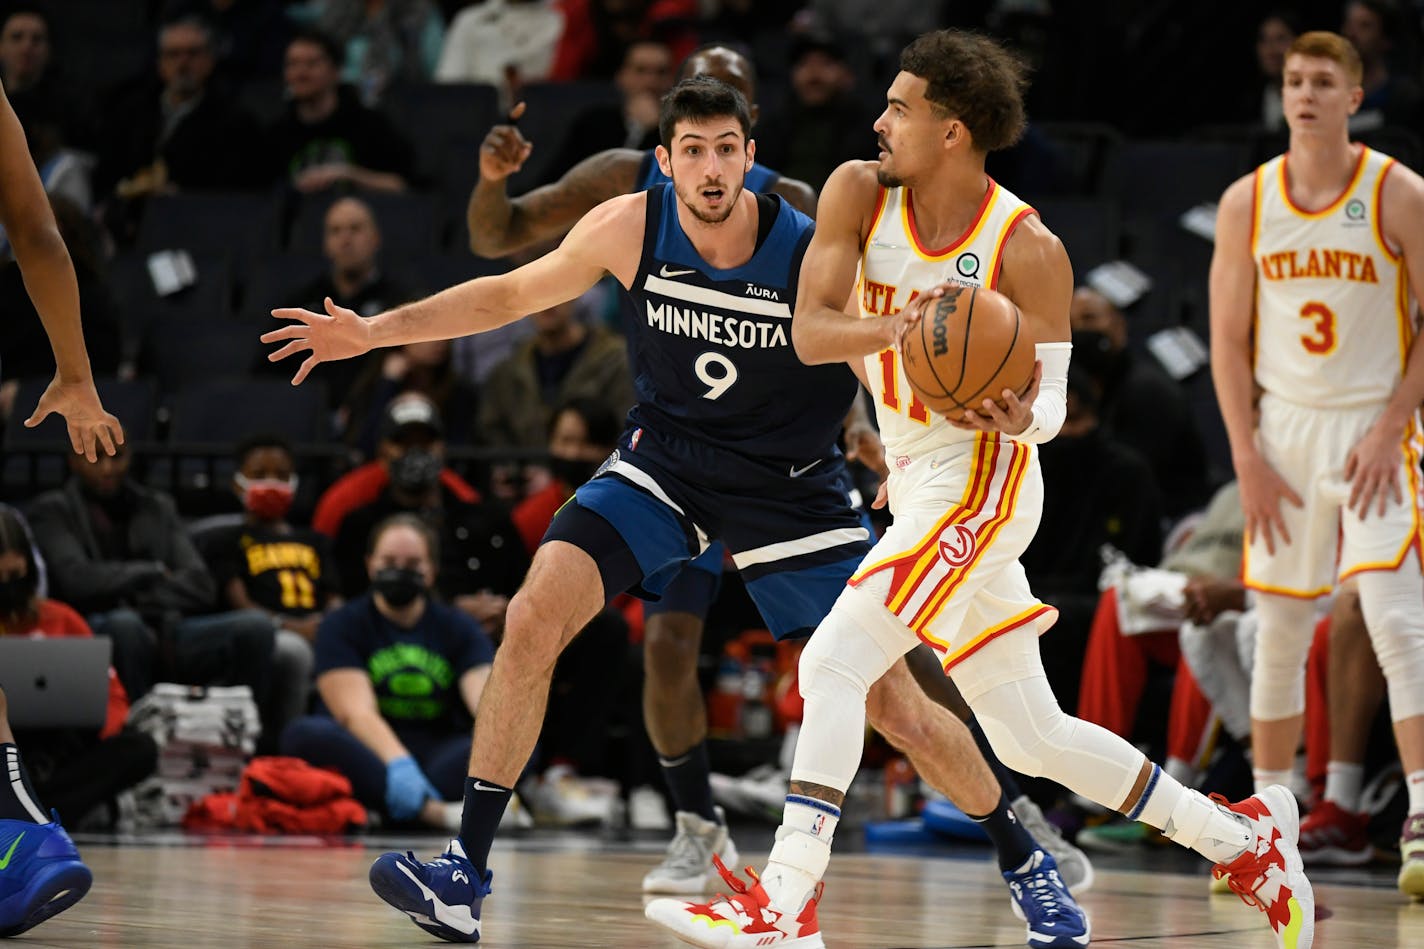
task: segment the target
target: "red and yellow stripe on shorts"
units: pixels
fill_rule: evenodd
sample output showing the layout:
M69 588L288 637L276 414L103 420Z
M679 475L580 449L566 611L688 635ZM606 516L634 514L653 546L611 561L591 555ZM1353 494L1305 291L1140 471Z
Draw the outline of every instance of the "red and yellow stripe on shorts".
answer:
M856 587L869 577L886 570L892 571L890 587L884 604L921 639L943 655L952 647L931 633L933 624L982 559L984 554L1015 511L1020 490L1032 458L1032 448L1012 440L981 434L975 443L969 463L971 474L962 499L951 507L914 546L901 553L862 568L848 582Z

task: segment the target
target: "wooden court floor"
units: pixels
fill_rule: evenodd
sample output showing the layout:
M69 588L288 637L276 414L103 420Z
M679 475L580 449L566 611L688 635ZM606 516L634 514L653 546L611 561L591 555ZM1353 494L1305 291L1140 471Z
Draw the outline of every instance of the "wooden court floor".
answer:
M367 883L367 868L380 849L409 847L428 858L441 845L432 839L345 843L308 839L174 838L107 843L80 837L81 849L97 880L89 895L77 906L8 944L18 947L343 947L441 946L373 896ZM494 856L494 892L485 905L485 945L491 948L640 947L671 949L682 944L653 929L642 917L641 876L657 857L657 842L621 843L562 838L498 843ZM833 859L820 921L831 949L958 949L1024 946L1024 928L1010 913L1005 886L981 850L965 859L839 854ZM1081 899L1093 919L1095 945L1264 949L1275 945L1260 915L1229 896L1208 897L1203 874L1103 869L1100 864L1096 886ZM1315 892L1328 917L1318 922L1316 946L1340 949L1424 947L1424 905L1410 904L1390 888L1319 882ZM764 852L743 858L760 865Z

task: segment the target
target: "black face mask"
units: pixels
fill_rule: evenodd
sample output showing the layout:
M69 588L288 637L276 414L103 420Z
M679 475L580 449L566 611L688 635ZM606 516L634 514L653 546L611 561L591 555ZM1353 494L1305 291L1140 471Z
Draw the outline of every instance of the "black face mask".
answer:
M554 477L569 487L576 488L591 479L599 467L600 462L575 459L570 459L551 457L549 463L549 467Z
M1114 350L1111 340L1104 333L1088 330L1079 330L1072 333L1072 356L1075 367L1083 370L1103 384L1112 382L1121 372L1127 357L1123 352Z
M373 591L380 594L392 607L401 608L410 604L418 597L424 594L426 589L423 575L419 571L410 568L386 567L375 572L371 579L371 587Z
M0 615L15 615L26 611L29 607L36 591L36 578L28 573L22 576L14 576L0 580Z
M407 494L421 494L427 491L437 483L442 466L441 461L434 453L422 448L412 448L389 463L389 472L393 486Z

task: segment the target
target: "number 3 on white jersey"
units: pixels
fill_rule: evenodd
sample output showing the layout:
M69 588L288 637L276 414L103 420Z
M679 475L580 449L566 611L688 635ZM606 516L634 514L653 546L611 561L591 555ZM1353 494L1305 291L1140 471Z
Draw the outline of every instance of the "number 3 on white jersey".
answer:
M727 357L715 352L705 352L698 357L694 364L694 370L697 378L710 388L701 397L711 400L719 399L738 379L738 372L735 366Z

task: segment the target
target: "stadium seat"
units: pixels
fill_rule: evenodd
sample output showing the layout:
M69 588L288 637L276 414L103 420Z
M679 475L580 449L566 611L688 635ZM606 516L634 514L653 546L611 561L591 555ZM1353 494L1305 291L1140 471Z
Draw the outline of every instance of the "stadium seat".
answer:
M189 444L204 445L233 443L255 434L274 433L301 444L325 442L327 437L326 394L321 384L308 382L295 387L282 380L234 379L214 381L197 381L184 387L172 401L172 419L169 440L177 445Z
M1036 122L1035 127L1053 143L1064 166L1065 186L1069 193L1087 195L1096 194L1108 154L1122 141L1120 133L1110 126L1099 123L1083 122Z
M1068 251L1075 274L1080 275L1096 265L1117 258L1121 249L1120 214L1116 203L1099 199L1077 198L1047 198L1033 202L1044 224L1060 238Z
M277 248L277 203L267 193L215 192L156 196L147 203L139 225L136 247L144 251L183 248L195 254L228 255L238 266Z
M521 194L547 181L553 161L558 158L565 142L565 134L579 116L595 109L620 105L621 99L615 86L606 82L581 81L577 82L543 82L529 83L522 89L520 97L528 106L519 123L520 130L534 145L529 159L521 170L509 179L510 194ZM471 152L477 174L477 154ZM477 137L483 138L484 130Z
M1139 141L1122 143L1108 153L1099 190L1100 195L1117 199L1130 219L1175 217L1197 204L1217 201L1227 186L1250 168L1250 148L1244 143L1218 142Z
M419 173L427 179L439 176L444 158L444 143L454 137L483 136L498 119L498 95L494 86L471 83L399 84L388 91L385 100L385 110L416 148Z
M155 318L148 324L138 355L139 374L151 375L156 379L167 405L172 407L175 391L198 382L246 376L260 357L262 346L258 338L261 330L248 323L224 320L198 320L183 314L164 314Z
M260 320L269 318L270 310L276 307L301 305L308 301L298 300L295 295L306 285L319 278L329 266L323 258L315 254L280 254L263 258L255 262L248 272L243 286L242 301L239 311L243 317Z
M111 263L109 269L109 285L126 325L135 323L135 314L152 313L182 314L204 320L230 315L232 311L232 268L226 256L192 253L196 283L176 293L160 297L155 289L149 270L147 252L137 251L119 255Z

